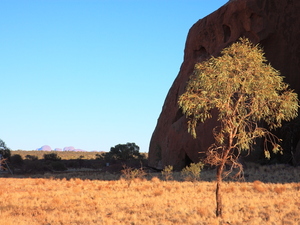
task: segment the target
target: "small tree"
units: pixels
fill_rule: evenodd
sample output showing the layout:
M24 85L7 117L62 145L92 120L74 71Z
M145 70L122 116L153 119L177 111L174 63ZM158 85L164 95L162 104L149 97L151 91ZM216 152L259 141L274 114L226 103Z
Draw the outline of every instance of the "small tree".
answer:
M6 145L4 141L0 139L0 167L1 171L3 169L7 169L7 161L9 161L11 156L11 152L9 148Z
M138 146L134 143L128 143L124 144L119 144L114 147L111 147L110 152L106 153L105 156L106 159L122 160L137 159L142 159L143 157L139 152L139 146Z
M173 166L169 165L167 166L165 166L163 170L161 172L166 181L171 180L169 179L173 179Z
M268 150L267 145L272 147L273 152L281 152L278 142L278 138L263 127L260 128L261 122L265 122L272 130L281 126L283 120L290 120L296 117L299 105L298 104L297 94L288 88L288 85L283 82L283 76L269 64L268 65L262 49L257 45L253 45L248 39L242 38L237 42L222 50L220 57L212 57L206 61L196 64L194 71L190 78L185 92L179 98L179 106L188 119L188 131L196 139L196 126L198 121L203 122L212 117L211 110L216 110L220 126L214 128L213 133L215 141L206 152L206 163L217 166L217 176L216 199L217 205L216 216L222 216L222 204L221 185L223 177L229 174L233 168L239 168L237 176L242 174L243 168L238 160L242 151L250 151L255 139L264 137L265 143L265 156L269 158L270 154ZM225 164L231 165L231 169L224 174Z
M2 158L6 159L10 159L11 153L10 149L7 147L4 141L0 139L0 153L2 157Z

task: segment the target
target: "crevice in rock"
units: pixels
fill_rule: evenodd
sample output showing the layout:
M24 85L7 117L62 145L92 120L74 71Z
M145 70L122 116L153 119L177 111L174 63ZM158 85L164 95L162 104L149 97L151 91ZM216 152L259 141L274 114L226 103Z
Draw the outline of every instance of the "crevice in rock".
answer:
M185 161L185 166L190 166L191 162L192 164L193 162L187 154L185 152L185 156L184 163Z
M182 116L184 116L181 109L178 109L174 119L173 119L172 123L174 123L178 121Z
M231 35L231 30L229 26L225 24L222 25L224 37L223 38L223 42L225 43L230 39Z
M199 48L195 50L194 51L194 60L195 58L197 62L200 62L206 59L208 55L208 53L206 49L204 48L206 47L200 46L199 47Z

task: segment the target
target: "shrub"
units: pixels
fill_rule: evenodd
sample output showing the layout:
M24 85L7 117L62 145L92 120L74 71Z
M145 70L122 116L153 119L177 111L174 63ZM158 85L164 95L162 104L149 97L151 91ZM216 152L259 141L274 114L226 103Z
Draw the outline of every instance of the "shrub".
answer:
M190 166L186 166L181 172L185 179L185 180L190 181L196 181L200 179L200 173L204 166L205 165L201 162L197 163L191 163Z
M11 156L10 160L11 164L15 167L21 167L23 165L24 161L21 155L17 154L12 156Z
M56 153L51 153L49 154L44 154L44 160L49 161L60 161L61 160L61 156L60 158Z
M173 166L169 165L167 166L165 166L164 170L161 172L166 181L171 180L169 179L173 179Z
M123 178L128 181L128 186L130 186L131 182L135 179L137 178L142 179L146 176L146 173L142 167L138 169L133 168L129 167L128 167L124 165L123 168L123 170L121 170L122 176L121 174L121 178Z
M122 144L116 145L116 146L111 148L109 152L104 155L104 158L107 160L122 160L124 161L132 159L143 159L143 154L142 156L139 152L139 146L138 146L134 143L126 143L128 144Z
M26 155L25 157L27 160L34 161L38 160L38 157L34 155Z

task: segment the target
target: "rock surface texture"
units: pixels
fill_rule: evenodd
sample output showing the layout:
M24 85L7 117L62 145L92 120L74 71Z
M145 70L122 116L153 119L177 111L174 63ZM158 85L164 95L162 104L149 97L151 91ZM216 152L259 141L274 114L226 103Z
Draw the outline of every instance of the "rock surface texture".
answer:
M299 17L300 5L300 0L232 0L216 11L195 23L190 30L186 42L184 53L184 60L181 66L180 71L168 93L165 101L150 143L149 156L149 166L159 169L163 169L167 165L173 165L175 169L180 169L190 162L198 162L201 155L199 152L203 152L213 143L212 128L216 126L216 120L211 119L202 124L200 123L197 129L197 139L193 139L187 131L187 121L178 106L177 102L179 97L185 90L186 84L194 68L195 63L203 61L212 55L217 56L223 48L238 40L239 37L247 37L254 43L260 43L263 47L267 58L273 67L280 71L285 78L285 81L300 95L300 21Z

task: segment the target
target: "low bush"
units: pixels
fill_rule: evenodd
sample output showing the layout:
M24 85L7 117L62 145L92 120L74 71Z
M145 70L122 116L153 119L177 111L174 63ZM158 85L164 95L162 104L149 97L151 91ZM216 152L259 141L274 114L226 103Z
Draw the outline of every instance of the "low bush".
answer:
M123 178L128 181L128 186L130 186L130 185L133 180L137 178L142 179L147 175L147 174L142 167L138 169L125 166L123 166L123 170L121 170L122 176L121 174L121 178Z
M173 166L169 165L167 166L165 166L164 170L161 172L166 181L171 180L169 179L173 179Z
M34 155L27 155L24 157L28 160L34 161L38 160L38 157Z
M62 158L58 156L57 153L50 153L48 154L44 154L44 160L49 161L60 161L61 159Z
M16 169L20 170L21 168L21 171L24 163L24 161L22 157L23 156L16 154L18 155L15 155L11 156L9 164L9 167L14 171Z
M188 181L198 181L200 178L200 173L204 166L205 165L201 162L197 163L191 163L190 166L187 166L183 169L181 173L185 180Z

